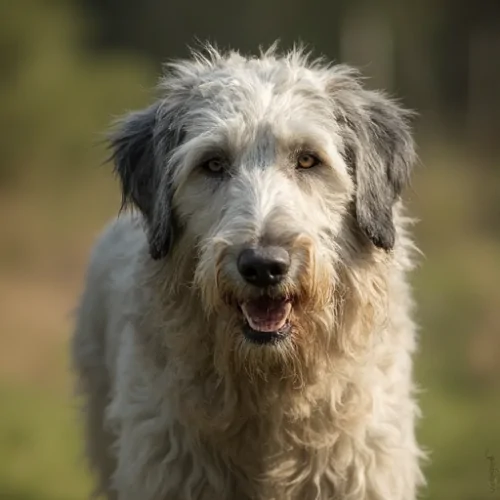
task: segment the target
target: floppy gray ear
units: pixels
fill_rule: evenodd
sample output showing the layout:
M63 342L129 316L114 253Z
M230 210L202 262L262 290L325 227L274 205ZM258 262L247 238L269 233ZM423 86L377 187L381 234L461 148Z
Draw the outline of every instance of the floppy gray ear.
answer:
M123 205L132 204L141 211L147 224L150 253L153 259L160 259L166 256L172 245L174 228L171 204L172 191L169 173L166 166L169 154L179 140L179 135L163 110L161 104L157 103L144 110L131 113L120 122L116 132L112 134L110 140L115 169L121 181Z
M353 172L356 184L356 200L355 204L356 218L360 229L377 247L387 250L393 249L396 235L392 212L394 204L409 181L412 168L416 158L414 144L409 125L410 112L404 110L393 101L380 93L364 90L355 78L349 75L343 77L336 87L332 86L338 121L340 124L345 146L345 157Z

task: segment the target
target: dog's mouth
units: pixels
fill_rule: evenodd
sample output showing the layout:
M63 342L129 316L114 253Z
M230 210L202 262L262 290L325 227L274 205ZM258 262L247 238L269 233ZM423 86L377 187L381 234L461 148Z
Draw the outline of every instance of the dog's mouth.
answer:
M276 342L287 337L290 332L290 323L289 319L292 308L292 304L290 300L286 298L272 298L268 296L263 296L258 298L245 301L239 305L246 323L243 332L246 338L254 343L263 344Z

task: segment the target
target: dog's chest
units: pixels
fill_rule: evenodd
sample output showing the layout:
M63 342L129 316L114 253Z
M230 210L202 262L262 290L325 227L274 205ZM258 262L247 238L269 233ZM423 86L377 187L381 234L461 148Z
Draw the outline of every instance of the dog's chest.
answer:
M332 461L335 451L333 447L316 448L300 441L305 437L298 433L292 432L291 426L284 424L280 427L270 425L268 429L263 428L262 424L252 422L240 429L240 433L223 443L218 441L216 450L211 444L212 452L219 457L212 463L217 464L212 472L216 474L222 463L225 470L223 474L227 477L225 496L221 496L222 490L216 498L250 500L325 500L334 498L335 487L331 478L337 475L332 469Z

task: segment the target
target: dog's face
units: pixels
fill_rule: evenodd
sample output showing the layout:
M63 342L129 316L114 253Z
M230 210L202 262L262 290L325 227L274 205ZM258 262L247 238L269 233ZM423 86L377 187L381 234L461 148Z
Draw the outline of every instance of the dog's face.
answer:
M162 85L165 96L149 109L129 116L113 140L117 171L121 177L125 200L131 200L140 208L147 222L151 256L155 259L168 259L175 255L192 255L188 265L195 266L190 277L199 293L207 316L218 317L220 341L250 350L292 352L296 344L312 341L303 337L331 323L339 269L361 251L368 253L391 251L397 234L392 215L392 208L407 180L414 153L404 111L379 94L364 90L347 68L311 66L297 53L279 59L269 54L250 61L235 54L225 57L213 53L210 58L177 64Z

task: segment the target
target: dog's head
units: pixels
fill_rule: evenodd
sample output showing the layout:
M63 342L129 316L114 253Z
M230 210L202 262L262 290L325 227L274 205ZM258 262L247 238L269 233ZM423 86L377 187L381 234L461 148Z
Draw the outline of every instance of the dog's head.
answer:
M341 287L344 299L350 292L342 283L345 268L391 252L398 237L392 210L408 180L415 155L405 111L382 94L365 90L353 71L345 67L310 63L297 51L281 58L271 53L248 59L234 53L224 56L212 51L206 56L195 56L193 60L173 64L161 84L162 97L149 109L127 116L112 140L116 169L121 179L124 200L133 202L145 216L152 259L172 259L172 266L190 266L183 278L191 281L203 304L208 319L216 317L218 341L235 350L235 344L249 356L297 356L297 346L308 344L321 332L324 347L332 340L338 304L333 298Z

